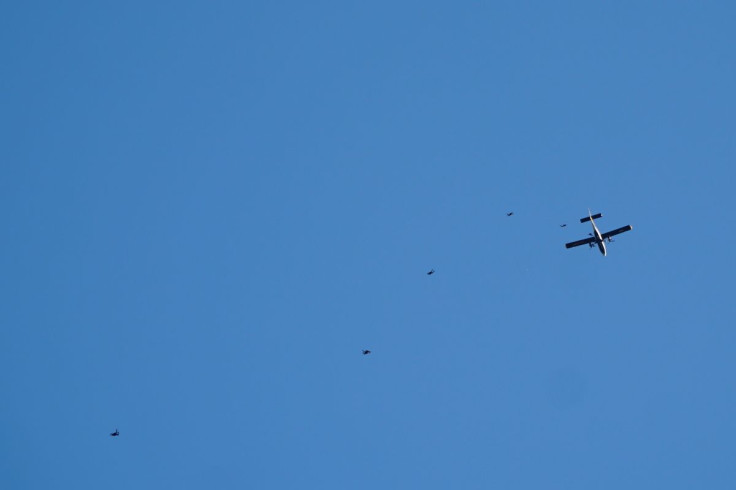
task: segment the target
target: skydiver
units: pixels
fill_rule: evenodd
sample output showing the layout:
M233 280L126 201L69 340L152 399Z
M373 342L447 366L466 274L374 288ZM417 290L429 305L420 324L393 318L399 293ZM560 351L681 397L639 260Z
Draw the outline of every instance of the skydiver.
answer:
M505 216L509 217L513 215L515 213L511 212L509 212L505 214L507 215Z
M113 433L110 433L110 436L115 437L119 436L119 432L117 428L116 429Z
M435 270L433 269L432 269L426 273L428 274L426 275L430 275L434 274Z
M362 350L362 354L365 355L371 354L371 351L369 350Z
M562 228L566 227L568 225L564 224L560 224L559 226Z

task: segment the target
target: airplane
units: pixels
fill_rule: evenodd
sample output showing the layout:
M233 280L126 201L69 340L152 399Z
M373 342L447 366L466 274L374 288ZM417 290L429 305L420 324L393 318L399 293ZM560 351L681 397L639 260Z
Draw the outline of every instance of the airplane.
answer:
M605 242L608 241L609 243L613 241L610 237L632 230L632 226L630 225L615 229L605 233L600 233L593 219L601 218L603 214L597 213L599 214L592 215L589 208L589 216L580 219L581 224L587 221L591 222L593 230L589 238L568 243L564 246L568 249L582 245L588 244L591 248L595 245L597 245L602 255L606 257L606 249Z
M111 433L110 432L110 436L115 437L119 436L119 432L117 428L116 428L115 432Z

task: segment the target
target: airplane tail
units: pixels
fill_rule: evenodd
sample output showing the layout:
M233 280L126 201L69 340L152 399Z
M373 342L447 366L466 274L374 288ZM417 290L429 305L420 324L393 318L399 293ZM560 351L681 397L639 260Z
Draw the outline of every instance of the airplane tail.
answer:
M586 222L596 219L603 217L601 213L594 214L596 215L591 215L589 210L589 216L587 217L581 218L580 221L582 223Z

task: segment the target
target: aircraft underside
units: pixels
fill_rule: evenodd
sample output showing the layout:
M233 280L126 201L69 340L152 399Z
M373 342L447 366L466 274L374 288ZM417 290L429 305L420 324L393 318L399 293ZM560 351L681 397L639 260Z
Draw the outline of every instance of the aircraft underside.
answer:
M594 232L587 238L565 244L566 248L571 248L587 244L591 248L597 245L601 254L605 257L607 253L605 243L606 241L610 242L614 241L610 237L632 230L632 225L627 225L601 234L596 225L594 220L603 216L599 213L594 215L589 212L589 216L580 219L581 224L587 221L590 221Z

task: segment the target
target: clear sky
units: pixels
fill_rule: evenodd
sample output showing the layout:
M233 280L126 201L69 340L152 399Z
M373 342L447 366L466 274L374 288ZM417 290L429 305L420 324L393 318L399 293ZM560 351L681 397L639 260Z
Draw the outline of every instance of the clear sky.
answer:
M733 489L736 422L734 303L734 158L736 154L736 4L729 2L576 1L553 2L319 1L8 2L0 14L0 202L3 221L0 245L0 487L11 489L242 489L652 489ZM586 237L590 227L578 222L592 208L603 231L629 224L635 228L611 243L607 258L586 247L566 250L563 243Z

